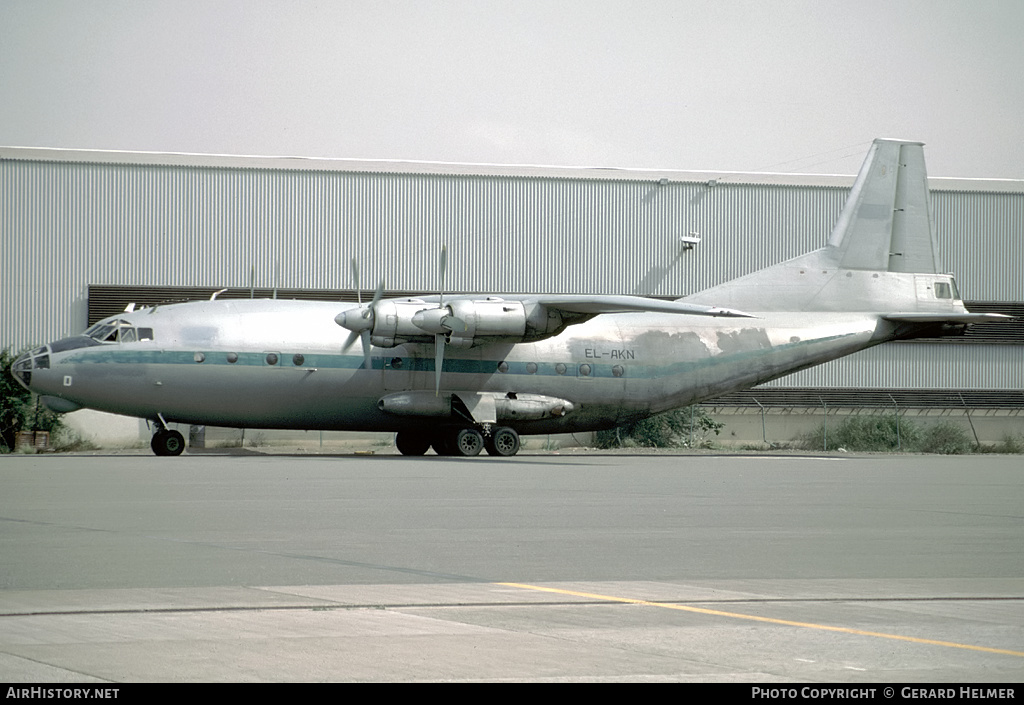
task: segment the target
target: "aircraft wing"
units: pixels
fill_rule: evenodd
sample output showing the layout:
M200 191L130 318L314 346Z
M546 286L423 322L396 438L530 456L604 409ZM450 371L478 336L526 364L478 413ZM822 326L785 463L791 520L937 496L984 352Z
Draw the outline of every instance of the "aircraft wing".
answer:
M732 309L671 301L666 301L644 297L620 295L540 295L521 298L524 302L536 303L552 308L567 312L593 315L613 313L643 312L670 313L705 316L753 318L751 314Z

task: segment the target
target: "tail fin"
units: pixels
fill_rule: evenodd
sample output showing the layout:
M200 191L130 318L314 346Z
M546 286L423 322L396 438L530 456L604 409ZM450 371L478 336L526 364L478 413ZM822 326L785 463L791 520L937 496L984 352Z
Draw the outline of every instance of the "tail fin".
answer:
M927 179L922 143L877 139L873 144L828 242L828 246L839 267L845 269L917 273L938 273L942 271L931 223Z
M922 143L876 138L825 247L684 298L686 302L756 311L840 311L965 313L953 280L942 269L931 225L928 189Z

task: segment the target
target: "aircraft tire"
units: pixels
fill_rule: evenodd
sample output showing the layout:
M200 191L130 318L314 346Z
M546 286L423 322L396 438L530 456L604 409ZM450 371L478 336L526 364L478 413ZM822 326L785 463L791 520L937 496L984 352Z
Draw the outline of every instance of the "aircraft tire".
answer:
M481 432L472 428L468 428L459 430L455 438L455 455L468 456L475 456L480 454L484 447L484 438Z
M402 455L421 456L425 454L430 447L431 443L429 438L426 435L412 431L403 431L397 433L395 442L397 448Z
M185 450L185 443L184 438L180 432L171 430L172 431L159 431L153 437L151 443L151 448L156 455L161 456L178 456Z
M507 427L497 427L486 440L485 447L489 455L501 456L506 457L515 455L520 450L520 441L518 433L514 429Z

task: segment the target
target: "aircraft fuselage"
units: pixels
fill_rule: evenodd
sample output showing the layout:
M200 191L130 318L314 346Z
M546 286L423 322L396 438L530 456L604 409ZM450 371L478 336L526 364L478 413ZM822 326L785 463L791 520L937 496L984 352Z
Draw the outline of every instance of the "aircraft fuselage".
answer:
M648 313L609 314L571 327L556 337L533 343L493 344L450 352L444 361L440 393L435 393L434 346L417 342L373 350L369 370L360 351L342 352L344 333L332 320L345 303L229 300L171 305L118 315L123 327L149 331L149 340L97 342L61 351L68 343L53 343L48 367L32 369L32 388L44 396L113 413L177 422L259 428L401 431L423 426L427 413L397 414L380 409L380 399L389 394L413 391L428 397L464 392L519 397L537 395L571 401L572 411L559 416L503 420L522 434L596 430L749 386L885 341L894 328L871 313L758 313L755 318L723 319Z

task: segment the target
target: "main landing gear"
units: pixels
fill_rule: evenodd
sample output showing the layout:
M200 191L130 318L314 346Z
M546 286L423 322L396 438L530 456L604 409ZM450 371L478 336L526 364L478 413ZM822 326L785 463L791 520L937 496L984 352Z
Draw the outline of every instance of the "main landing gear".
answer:
M520 448L519 434L513 429L508 427L492 427L488 435L475 428L443 428L430 431L400 431L396 437L396 446L403 455L424 455L431 446L438 455L453 456L475 456L485 449L489 455L504 456L511 456L516 454Z

